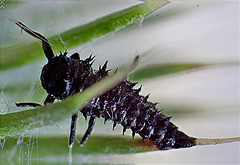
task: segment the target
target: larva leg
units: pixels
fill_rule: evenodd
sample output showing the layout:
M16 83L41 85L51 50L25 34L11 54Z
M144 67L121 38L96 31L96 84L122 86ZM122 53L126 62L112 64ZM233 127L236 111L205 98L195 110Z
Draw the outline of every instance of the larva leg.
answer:
M96 117L90 117L90 118L89 122L88 127L80 143L80 145L82 145L86 143L87 142L92 130L95 123Z
M17 107L34 107L43 106L41 104L28 102L29 103L15 103Z
M76 125L76 124L78 116L78 112L76 113L74 115L73 114L71 118L72 118L71 122L70 135L69 144L69 148L72 148L75 140Z
M34 107L43 106L41 104L35 103L27 102L25 103L15 103L17 107ZM44 102L44 106L46 103L53 103L55 99L51 96L49 95L48 95Z

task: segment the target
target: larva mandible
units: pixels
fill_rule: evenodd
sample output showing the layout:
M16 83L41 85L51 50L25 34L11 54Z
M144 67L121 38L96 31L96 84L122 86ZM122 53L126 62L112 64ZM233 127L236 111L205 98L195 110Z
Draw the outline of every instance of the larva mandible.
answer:
M143 139L148 139L154 143L161 150L190 147L197 145L223 143L235 141L239 141L239 137L235 138L217 139L199 139L191 137L180 131L179 131L177 126L170 122L171 117L168 117L163 114L156 108L156 104L148 101L148 96L143 96L139 95L141 88L137 89L133 89L136 84L124 79L121 83L102 95L94 99L86 106L80 110L84 117L90 116L88 127L80 143L83 144L87 142L95 123L96 118L102 117L106 121L110 120L113 121L113 129L118 124L123 125L123 135L126 129L131 129L133 138L137 132ZM107 68L107 62L96 71L92 67L94 57L91 56L84 60L81 60L78 53L75 53L69 57L67 57L67 52L59 55L55 56L47 39L40 34L30 29L21 22L15 22L20 28L32 36L41 40L44 53L48 60L48 63L43 67L41 75L41 82L48 95L44 103L53 103L55 99L63 100L67 97L80 92L100 80L109 75ZM75 140L76 123L78 115L78 112L72 115L69 144L70 149L73 145ZM17 106L30 106L35 107L42 105L35 103L17 103Z

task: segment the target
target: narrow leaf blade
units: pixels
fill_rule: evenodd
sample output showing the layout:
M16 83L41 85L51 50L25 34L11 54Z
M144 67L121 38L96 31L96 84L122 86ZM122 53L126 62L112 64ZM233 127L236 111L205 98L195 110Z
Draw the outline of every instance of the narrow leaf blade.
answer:
M134 6L105 16L87 24L71 29L62 33L57 36L53 36L48 39L50 43L59 49L63 51L66 49L62 43L64 41L68 49L70 49L93 40L128 26L143 18L154 11L165 5L170 2L166 0L150 0L146 3ZM1 55L1 70L3 70L19 66L33 62L40 59L44 58L41 48L38 43L34 42L26 45L21 44L3 48L2 47L0 51ZM61 39L58 37L61 36Z

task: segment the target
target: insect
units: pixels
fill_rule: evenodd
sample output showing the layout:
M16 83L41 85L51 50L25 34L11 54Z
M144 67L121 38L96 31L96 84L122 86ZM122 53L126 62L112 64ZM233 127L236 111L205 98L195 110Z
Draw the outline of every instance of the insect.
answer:
M78 111L86 118L90 116L88 127L80 143L85 145L93 129L96 119L102 117L106 121L113 121L113 128L118 124L123 125L123 134L128 129L132 129L132 136L134 137L136 133L140 135L143 139L143 140L148 139L154 143L161 150L190 147L196 145L204 144L203 142L196 138L188 136L182 132L170 121L171 117L166 116L156 108L156 104L148 101L148 96L142 96L138 93L141 91L141 87L138 89L133 89L136 84L124 79L120 84L98 97L92 99L92 101L82 109ZM53 103L55 99L62 100L76 93L79 93L110 74L107 69L107 61L99 70L95 70L91 67L94 61L94 57L90 56L84 60L81 60L79 54L75 53L68 57L67 52L61 53L57 56L55 56L47 39L40 34L30 29L21 22L15 22L20 28L32 36L40 40L41 40L44 53L49 62L43 67L41 75L41 83L48 95L43 104ZM71 116L71 122L69 143L69 147L72 148L75 140L76 127L76 123L78 116L78 112L77 112ZM30 106L35 107L42 105L35 103L15 103L19 106ZM208 141L206 144L210 144Z

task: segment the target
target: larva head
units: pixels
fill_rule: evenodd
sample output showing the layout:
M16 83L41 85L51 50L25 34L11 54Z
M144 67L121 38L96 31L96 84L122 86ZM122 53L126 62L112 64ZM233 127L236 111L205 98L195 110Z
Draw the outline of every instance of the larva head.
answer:
M49 59L48 63L43 67L41 77L41 82L43 87L47 92L50 95L57 99L63 99L70 95L71 93L74 77L74 70L73 63L72 59L71 59L67 57L65 52L65 54L61 54L58 56L54 56L53 58Z

